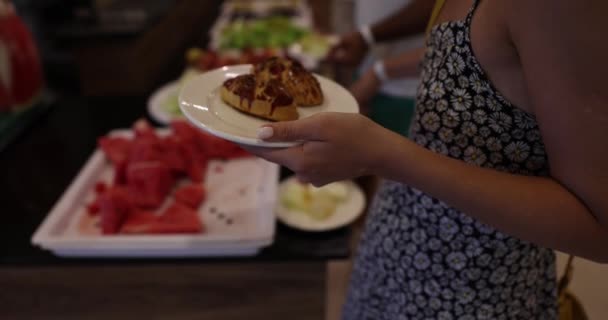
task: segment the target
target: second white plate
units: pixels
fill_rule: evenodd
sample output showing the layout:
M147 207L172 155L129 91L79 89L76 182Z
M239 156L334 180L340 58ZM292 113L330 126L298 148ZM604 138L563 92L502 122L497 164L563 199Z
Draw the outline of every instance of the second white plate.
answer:
M366 204L366 200L363 192L359 186L352 181L337 182L345 185L348 191L348 195L345 201L339 204L331 215L324 220L315 219L303 212L288 209L283 205L281 200L277 200L276 215L278 220L291 227L299 230L315 232L330 231L348 225L353 222L364 212ZM296 176L291 176L280 183L278 190L279 194L278 198L281 199L290 185L298 182Z
M298 142L267 142L257 139L257 131L260 126L269 122L240 112L224 103L220 97L219 90L224 81L242 74L250 73L251 65L237 65L219 68L199 75L187 81L180 92L179 97L180 108L187 119L193 124L199 128L219 137L232 141L239 144L264 147L290 147L298 144ZM324 102L319 106L297 108L301 119L320 112L332 112L359 113L359 108L357 102L348 90L330 79L314 74L319 82L324 95Z
M183 118L181 114L172 113L170 110L171 106L169 104L173 103L178 104L179 84L178 80L168 83L156 90L150 97L148 101L148 113L154 120L164 125L169 125L174 120ZM175 98L175 101L170 101Z

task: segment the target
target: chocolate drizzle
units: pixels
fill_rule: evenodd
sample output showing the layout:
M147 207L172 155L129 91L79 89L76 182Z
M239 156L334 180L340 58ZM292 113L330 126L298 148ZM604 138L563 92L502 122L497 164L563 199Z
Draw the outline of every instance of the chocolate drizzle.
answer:
M254 76L250 74L246 74L244 75L240 75L234 78L226 80L223 85L228 89L240 98L240 103L242 106L244 98L248 103L248 109L250 109L252 104L255 93L255 85L256 85Z
M232 99L235 105L236 96L240 99L238 105L232 106L248 113L273 120L298 119L296 106L310 106L322 103L322 93L317 79L298 62L291 59L273 57L254 65L251 69L252 74L241 75L225 81L224 85L233 96L225 99Z

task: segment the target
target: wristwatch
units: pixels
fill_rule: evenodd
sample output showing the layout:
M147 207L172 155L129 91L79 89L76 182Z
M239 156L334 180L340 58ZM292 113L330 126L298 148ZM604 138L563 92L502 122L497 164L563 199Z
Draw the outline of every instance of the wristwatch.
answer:
M360 27L359 28L359 32L368 46L371 47L375 44L375 39L369 25L364 25Z
M373 65L373 69L374 73L379 80L383 83L384 83L390 80L386 72L385 67L383 60L377 60Z

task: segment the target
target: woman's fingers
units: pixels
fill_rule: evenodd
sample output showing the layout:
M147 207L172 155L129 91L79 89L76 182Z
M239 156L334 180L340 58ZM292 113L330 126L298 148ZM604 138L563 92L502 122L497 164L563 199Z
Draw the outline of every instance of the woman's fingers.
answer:
M323 132L323 122L324 124L323 116L319 115L313 116L293 121L288 121L266 124L258 129L258 138L265 141L313 141L322 140Z
M271 162L279 164L283 166L287 167L292 170L296 169L300 167L299 162L301 162L302 156L302 146L297 146L289 148L279 148L257 147L242 145L241 147L247 151L259 157Z

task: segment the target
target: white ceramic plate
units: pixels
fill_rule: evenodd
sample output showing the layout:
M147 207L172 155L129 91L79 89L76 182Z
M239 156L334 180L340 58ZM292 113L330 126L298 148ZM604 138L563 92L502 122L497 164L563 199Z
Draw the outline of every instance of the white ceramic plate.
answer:
M334 213L327 218L322 220L315 219L302 212L288 209L284 207L281 203L283 193L288 188L290 184L299 183L293 175L280 183L278 191L279 193L277 204L276 213L277 218L283 223L293 228L306 231L319 232L333 230L348 225L356 220L364 211L366 203L365 197L363 192L358 185L351 181L345 181L341 182L347 187L348 193L347 199L338 205Z
M178 104L179 84L178 80L168 83L155 91L150 97L148 101L148 112L151 118L163 125L169 125L172 120L184 118L180 115L177 115L170 112L169 113L167 104L169 99L175 99L175 104Z
M267 142L257 139L257 129L262 125L269 122L240 112L224 103L220 97L219 90L224 81L242 74L250 73L251 65L237 65L219 68L199 75L187 81L179 94L179 101L182 112L190 122L199 128L219 137L232 141L239 144L266 147L287 147L297 145L299 142ZM301 119L320 112L334 112L355 113L359 112L358 104L350 92L335 82L322 76L315 75L319 82L324 95L324 102L321 106L297 108Z

